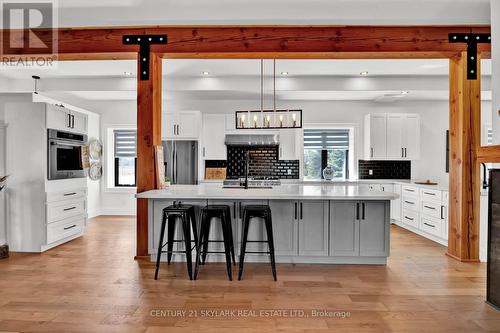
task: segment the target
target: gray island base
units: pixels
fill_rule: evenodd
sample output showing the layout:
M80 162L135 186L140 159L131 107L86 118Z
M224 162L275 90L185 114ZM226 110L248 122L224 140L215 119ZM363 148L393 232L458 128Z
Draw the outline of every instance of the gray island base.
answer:
M390 201L397 198L396 194L368 189L356 186L287 184L269 189L223 189L220 183L195 185L174 185L162 190L153 190L140 193L135 197L148 200L148 215L149 219L148 232L149 253L153 261L156 257L163 209L176 201L195 206L198 225L201 208L208 204L223 204L231 207L235 247L238 253L240 245L243 206L251 204L269 204L272 211L274 242L277 262L282 263L364 264L386 264L390 245ZM266 240L266 235L263 223L251 223L248 240ZM212 223L211 239L216 240L222 239L221 223ZM244 260L250 262L269 262L268 255L249 255ZM266 245L259 243L248 243L247 251L260 251L267 250ZM209 251L223 251L222 243L211 243ZM224 261L223 255L209 255L208 261ZM174 255L174 260L185 260L182 254ZM183 250L182 243L177 243L177 250ZM182 239L180 229L176 238Z

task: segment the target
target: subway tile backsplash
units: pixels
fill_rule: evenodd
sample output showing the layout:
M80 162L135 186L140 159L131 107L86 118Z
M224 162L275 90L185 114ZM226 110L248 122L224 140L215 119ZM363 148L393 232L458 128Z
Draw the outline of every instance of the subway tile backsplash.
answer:
M358 169L359 179L411 179L411 161L381 161L363 160L359 160L358 165ZM373 175L369 175L369 170L373 170Z
M277 177L281 179L299 179L299 160L278 160L278 147L245 147L227 146L227 152L228 159L227 162L227 178L234 178L243 177L245 174L245 160L246 152L249 151L249 176L255 177L264 176Z

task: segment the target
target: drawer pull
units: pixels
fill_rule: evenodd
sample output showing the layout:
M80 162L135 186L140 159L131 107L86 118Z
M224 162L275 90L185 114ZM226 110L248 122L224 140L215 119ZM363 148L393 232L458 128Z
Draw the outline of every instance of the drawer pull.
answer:
M406 203L414 205L415 203L416 202L406 201L405 199L405 203Z
M435 210L437 209L434 207L432 207L424 205L424 208Z
M410 192L415 192L415 190L409 189L405 189L405 191Z
M435 196L436 194L435 193L425 192L424 193L424 194L429 195Z
M63 196L70 196L78 194L75 192L70 192L72 193L64 193Z
M67 227L64 228L64 230L68 230L73 228L77 226L75 223L74 225Z
M73 207L62 209L65 211L70 211L74 209L76 209L76 208L74 205Z
M435 225L427 224L429 223L424 223L424 225L434 228L435 228Z
M415 220L413 219L415 218L411 218L407 216L405 216L405 218L411 221Z

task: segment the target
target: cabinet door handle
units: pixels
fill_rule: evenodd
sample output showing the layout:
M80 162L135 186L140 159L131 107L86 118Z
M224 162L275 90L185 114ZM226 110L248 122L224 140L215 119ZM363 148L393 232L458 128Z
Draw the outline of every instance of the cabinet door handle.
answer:
M297 211L298 207L297 202L296 201L294 204L294 218L296 221L298 213Z
M300 218L302 221L303 217L303 204L301 201L300 206Z
M435 196L437 194L428 192L423 192L424 194L429 195Z
M70 114L66 114L66 127L68 127L68 129L71 125Z
M407 148L404 148L405 156L404 156L406 159L407 155Z
M64 193L63 196L70 196L78 194L75 192L70 192L72 193Z
M72 207L63 209L63 211L70 211L76 209L76 207L74 206Z
M371 148L371 156L373 159L374 155L374 150L372 146Z
M414 219L415 218L411 218L407 216L404 217L407 219L413 221Z
M72 119L72 128L75 128L75 116L73 115L71 115Z
M233 218L236 219L236 202L233 202Z
M432 207L424 205L424 208L431 209L431 210L435 210L437 208L433 207Z
M444 219L444 213L443 210L444 212L444 207L445 206L441 205L441 219Z
M359 212L359 203L356 203L356 220L359 220L360 215Z
M203 156L204 158L206 154L206 150L204 146L203 148Z
M283 150L281 146L279 152L280 159L281 157L282 159L283 154Z
M67 227L63 228L64 230L68 230L73 228L77 226L78 225L74 225Z
M402 152L401 157L404 157L404 148L401 148L401 154Z
M406 201L403 202L410 204L412 204L412 205L416 203L409 201L404 200Z
M175 125L177 126L177 135L180 135L180 125L179 124Z
M432 225L424 222L424 225L426 225L430 227L435 228L435 225Z
M242 205L240 201L239 204L239 218L242 219L243 218L242 215Z
M362 220L365 220L365 204L363 201L362 206Z

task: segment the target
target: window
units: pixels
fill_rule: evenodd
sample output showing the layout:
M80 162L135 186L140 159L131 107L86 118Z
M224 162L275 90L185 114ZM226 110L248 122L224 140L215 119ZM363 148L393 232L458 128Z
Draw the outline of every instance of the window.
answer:
M137 135L136 130L130 130L116 129L113 131L114 137L114 172L115 186L120 187L136 187L136 151Z
M345 179L349 178L349 129L304 129L304 178L309 180L316 179L323 179L322 170L328 166L332 167L334 171L334 178L341 179Z

